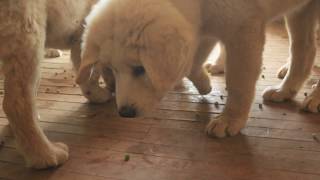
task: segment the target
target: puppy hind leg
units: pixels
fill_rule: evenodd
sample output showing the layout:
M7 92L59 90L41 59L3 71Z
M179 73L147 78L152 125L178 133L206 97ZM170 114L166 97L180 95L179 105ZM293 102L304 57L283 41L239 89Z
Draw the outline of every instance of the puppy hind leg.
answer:
M102 103L106 102L112 98L112 94L110 90L107 88L100 87L99 82L99 80L101 72L100 67L97 65L98 66L93 69L91 76L91 78L87 81L83 83L79 84L81 90L84 96L92 103ZM78 72L80 66L81 60L81 52L80 43L76 43L71 49L71 58L75 71Z
M222 137L229 135L233 136L239 133L241 129L245 126L254 96L255 92L255 85L261 70L262 60L262 54L264 43L264 25L260 19L257 19L253 25L252 22L247 22L248 26L244 26L231 38L231 42L227 42L226 46L228 53L226 64L226 80L228 96L225 108L220 116L210 121L207 126L206 129L207 134L211 136Z
M315 32L316 26L316 6L312 3L303 9L292 14L287 16L287 26L290 36L290 57L291 61L288 73L285 78L280 85L268 88L264 91L263 96L264 100L279 102L292 99L295 96L302 86L304 82L308 77L311 71L312 67L314 63L316 52Z
M65 144L59 143L53 143L49 141L41 129L37 122L37 113L35 105L36 84L38 80L39 66L39 62L42 57L43 48L40 46L31 46L35 49L25 48L28 46L20 47L14 56L5 61L4 67L5 75L4 87L5 91L3 107L9 121L11 129L15 137L17 148L22 154L26 161L28 166L41 169L44 168L55 167L65 162L68 158L68 148ZM30 37L29 42L34 40Z
M224 44L220 43L218 43L218 44L220 48L220 53L215 61L216 62L211 63L211 62L206 64L205 67L205 68L211 75L220 74L225 72L225 63L227 54L225 48Z
M191 71L190 75L188 77L192 82L198 90L200 94L205 95L203 94L207 94L211 92L211 85L209 77L203 66L203 64L212 50L215 43L211 41L207 40L202 40L199 45L196 53L194 58L194 62Z

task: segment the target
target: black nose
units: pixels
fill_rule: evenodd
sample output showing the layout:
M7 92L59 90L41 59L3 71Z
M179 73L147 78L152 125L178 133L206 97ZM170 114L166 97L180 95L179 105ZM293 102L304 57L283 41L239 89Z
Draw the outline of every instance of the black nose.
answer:
M137 113L135 108L131 106L124 106L120 108L119 113L120 116L128 118L132 118L136 117Z

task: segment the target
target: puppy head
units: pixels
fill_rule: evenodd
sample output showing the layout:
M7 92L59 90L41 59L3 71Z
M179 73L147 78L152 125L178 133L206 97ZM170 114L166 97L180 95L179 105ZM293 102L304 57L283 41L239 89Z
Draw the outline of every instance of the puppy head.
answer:
M112 8L99 8L104 11L99 15L105 17L91 17L85 32L81 66L79 72L77 82L81 83L88 80L92 66L98 62L104 68L111 68L115 79L116 90L115 90L117 106L120 115L126 117L133 117L142 115L156 105L167 92L172 89L174 85L189 73L192 64L195 45L195 36L194 29L172 5L161 1L157 2L148 0L125 0L121 1L114 0ZM103 28L100 26L108 26Z

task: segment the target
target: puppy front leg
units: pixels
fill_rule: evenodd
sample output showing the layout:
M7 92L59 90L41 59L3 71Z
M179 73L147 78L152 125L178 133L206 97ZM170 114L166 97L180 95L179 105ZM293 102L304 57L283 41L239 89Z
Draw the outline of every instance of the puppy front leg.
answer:
M208 75L203 67L203 63L205 62L213 48L214 44L216 43L215 41L205 40L201 40L198 47L197 51L195 55L193 64L191 72L188 78L190 79L195 86L199 92L202 95L210 93L211 89L211 87L210 80Z
M264 21L257 19L256 25L248 23L248 26L244 26L240 31L233 36L231 42L227 42L226 46L228 53L226 64L226 80L228 96L225 108L220 116L210 121L207 126L206 129L207 134L218 137L225 137L227 134L232 136L238 134L241 129L245 126L253 99L255 92L255 85L259 75L262 61L262 54L264 42L264 25L259 23Z
M110 90L108 88L104 88L100 87L99 82L99 80L101 72L100 67L97 65L92 71L91 78L90 76L89 80L83 83L79 84L81 90L84 96L92 103L102 103L106 102L112 98L112 94ZM73 63L74 68L76 72L77 73L79 69L81 61L81 52L80 43L77 43L72 47L71 52L71 59Z
M65 162L68 158L68 147L62 143L53 143L49 141L41 129L37 122L37 114L35 104L36 84L38 80L39 65L38 62L42 57L41 48L40 48L34 52L28 48L24 47L26 52L20 52L7 60L4 65L5 75L5 79L4 86L5 92L3 106L5 112L8 118L11 128L16 140L17 148L22 154L26 161L28 166L41 169L51 167L55 167Z
M273 87L267 88L263 95L263 99L271 101L280 102L292 99L297 93L300 89L304 82L308 77L311 71L314 61L316 53L315 31L316 23L316 13L317 9L313 2L303 9L294 13L287 17L287 26L290 36L290 48L291 56L290 54L291 62L288 73L287 75L280 85Z

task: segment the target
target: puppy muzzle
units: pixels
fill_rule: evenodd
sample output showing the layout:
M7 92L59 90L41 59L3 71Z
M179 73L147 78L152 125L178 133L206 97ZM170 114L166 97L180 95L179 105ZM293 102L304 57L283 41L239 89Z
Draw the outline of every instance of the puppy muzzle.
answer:
M122 117L131 118L133 118L137 116L137 111L134 107L130 106L122 106L119 111L119 115Z

